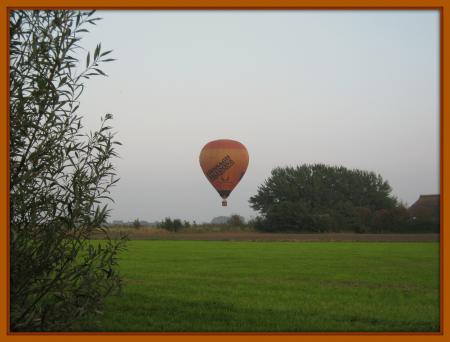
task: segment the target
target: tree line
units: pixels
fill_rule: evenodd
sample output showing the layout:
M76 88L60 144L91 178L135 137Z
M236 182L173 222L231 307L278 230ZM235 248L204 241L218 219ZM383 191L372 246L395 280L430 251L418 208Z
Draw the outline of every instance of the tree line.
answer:
M257 230L272 232L280 231L303 232L331 232L350 231L360 233L376 233L439 232L439 219L435 217L412 217L405 206L392 193L392 189L388 182L373 172L354 169L348 169L342 166L330 166L322 164L306 164L294 167L278 167L272 170L270 177L258 188L257 193L249 199L250 206L260 214L252 223Z
M120 221L122 223L116 224L109 224L110 227L128 227L132 228L137 229L144 227L154 227L168 230L169 231L175 232L179 231L183 229L192 228L205 229L218 227L227 228L225 227L239 228L250 227L245 223L245 219L241 216L237 214L233 214L228 217L219 217L224 219L224 221L220 223L216 223L214 218L210 223L197 223L195 220L191 222L187 220L183 220L178 218L167 217L163 220L150 223L146 221L142 221L137 218L133 221L124 223Z

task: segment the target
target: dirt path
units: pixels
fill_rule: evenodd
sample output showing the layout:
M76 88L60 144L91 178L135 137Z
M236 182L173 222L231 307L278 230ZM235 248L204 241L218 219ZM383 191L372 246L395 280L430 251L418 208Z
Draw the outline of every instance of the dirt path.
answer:
M439 234L366 234L344 233L305 234L285 233L236 232L183 232L173 233L159 230L145 229L133 230L129 230L129 238L133 240L179 240L232 241L367 241L408 242L439 241Z

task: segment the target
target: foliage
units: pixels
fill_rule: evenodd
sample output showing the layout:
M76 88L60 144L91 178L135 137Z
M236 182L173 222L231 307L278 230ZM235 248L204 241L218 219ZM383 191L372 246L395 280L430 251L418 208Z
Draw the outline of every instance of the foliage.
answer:
M183 225L180 219L176 219L172 220L170 217L166 217L161 223L159 223L158 227L161 228L174 232L179 231L183 226Z
M344 167L334 167L321 164L303 165L297 167L275 168L268 179L259 187L256 195L251 197L249 201L252 208L259 211L262 216L253 222L255 228L265 231L327 232L347 230L358 232L397 232L403 229L407 229L409 217L407 210L391 194L391 186L381 176L371 172L359 170L350 170Z
M172 227L174 231L176 231L180 229L181 227L182 229L182 224L180 219L174 219L173 221L173 225Z
M141 227L141 223L138 218L134 220L133 223L133 227L137 229Z
M10 17L10 258L11 331L63 330L87 313L98 312L106 296L120 289L121 278L117 270L117 254L123 247L123 239L113 240L108 237L105 223L110 211L105 203L109 200L110 188L118 181L111 159L116 156L114 135L108 125L112 117L109 113L103 118L99 130L89 133L82 133L82 117L77 111L86 80L95 75L104 75L98 64L113 60L106 57L111 51L103 52L100 43L93 52L87 54L85 68L81 67L78 56L80 36L88 31L86 27L100 19L93 16L94 12L63 10L65 11L13 10ZM101 244L90 241L89 235L103 231L105 241Z
M169 230L172 227L173 223L172 219L170 217L166 217L165 219L158 224L158 228L161 228Z
M439 222L434 221L436 220L424 219L410 218L407 223L407 228L408 232L415 233L440 233L440 226Z
M243 227L245 224L244 218L237 214L232 214L229 218L227 223L229 226L236 227Z

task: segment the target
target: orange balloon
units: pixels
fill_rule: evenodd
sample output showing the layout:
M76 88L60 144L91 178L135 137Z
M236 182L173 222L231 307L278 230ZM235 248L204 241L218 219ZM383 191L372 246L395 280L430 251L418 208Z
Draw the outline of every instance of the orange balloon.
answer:
M202 149L199 157L200 165L206 177L223 199L222 203L223 207L227 205L227 198L245 174L249 160L249 156L247 150L244 145L237 141L226 139L221 139L209 142Z

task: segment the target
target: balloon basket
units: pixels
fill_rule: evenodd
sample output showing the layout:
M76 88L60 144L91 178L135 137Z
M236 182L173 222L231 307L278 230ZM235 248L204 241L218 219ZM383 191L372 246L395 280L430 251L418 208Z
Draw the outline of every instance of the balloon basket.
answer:
M225 200L222 201L222 206L227 206L227 201Z

